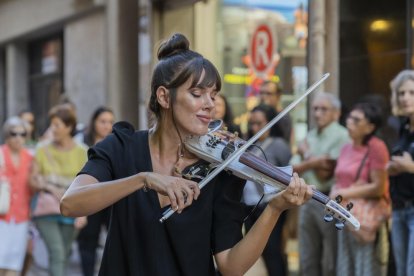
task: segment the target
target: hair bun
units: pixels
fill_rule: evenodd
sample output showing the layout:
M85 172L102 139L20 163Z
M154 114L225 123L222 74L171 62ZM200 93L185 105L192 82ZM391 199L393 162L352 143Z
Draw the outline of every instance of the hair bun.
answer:
M189 50L189 42L187 38L183 35L179 33L177 33L172 35L169 39L161 43L161 44L158 50L157 55L158 59L160 60L173 55L180 53L180 52Z

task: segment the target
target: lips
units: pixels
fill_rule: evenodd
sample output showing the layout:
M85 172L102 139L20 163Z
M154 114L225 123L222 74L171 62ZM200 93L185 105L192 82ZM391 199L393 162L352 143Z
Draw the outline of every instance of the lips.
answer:
M197 118L204 123L208 124L209 122L210 124L211 118L210 116L198 115L197 114Z

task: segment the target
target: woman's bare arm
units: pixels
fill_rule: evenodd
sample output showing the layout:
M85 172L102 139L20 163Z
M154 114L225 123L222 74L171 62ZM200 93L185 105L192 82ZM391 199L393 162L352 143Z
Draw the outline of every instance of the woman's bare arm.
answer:
M97 212L107 207L133 192L143 187L144 185L144 176L142 173L133 176L117 180L105 182L100 182L95 178L89 175L83 174L76 177L65 193L61 201L61 211L63 215L73 217L86 216Z
M163 175L151 172L142 172L132 176L116 180L104 182L100 182L95 178L89 175L84 174L77 176L64 195L61 201L61 213L66 216L76 217L89 215L97 212L111 205L130 194L142 188L152 189L161 194L169 197L172 208L180 212L185 208L192 204L193 199L197 199L200 192L197 183L177 177Z
M370 173L370 183L361 183L361 185L352 185L351 187L344 189L339 189L331 192L331 197L334 198L339 194L345 199L358 198L375 198L384 195L386 179L388 178L387 170L372 170Z
M295 172L293 179L287 189L281 192L273 199L269 203L261 215L253 226L243 239L232 248L215 254L216 263L222 275L243 275L257 260L261 255L266 245L272 231L280 215L284 210L295 206L299 206L311 198L312 194L312 188L304 183L303 179L300 179Z

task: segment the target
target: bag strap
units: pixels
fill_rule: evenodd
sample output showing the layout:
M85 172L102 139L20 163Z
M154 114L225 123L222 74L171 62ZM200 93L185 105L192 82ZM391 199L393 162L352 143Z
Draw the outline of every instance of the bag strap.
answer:
M4 171L5 169L5 162L4 151L3 146L0 146L0 171Z
M49 146L52 146L49 144L44 147L45 153L47 159L51 165L52 171L52 173L56 173L56 169L58 168L58 165L55 159L53 159L49 150Z
M359 178L366 161L368 157L369 151L369 146L363 158L357 171L356 178L355 176L354 182L356 182Z

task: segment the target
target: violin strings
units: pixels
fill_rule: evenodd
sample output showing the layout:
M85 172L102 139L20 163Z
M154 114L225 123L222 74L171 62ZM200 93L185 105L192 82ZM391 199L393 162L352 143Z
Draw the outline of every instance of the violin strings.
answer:
M231 142L224 147L223 151L224 153L229 155L234 152L234 149L230 148L229 145ZM314 189L313 191L315 196L319 197L320 198L324 198L322 199L329 197L318 190ZM266 155L261 147L257 145L253 144L252 147L254 146L259 148L263 154L266 161L268 161ZM256 205L256 206L260 203L261 199L260 199ZM246 218L251 215L250 213ZM230 144L233 145L234 147L234 144Z

